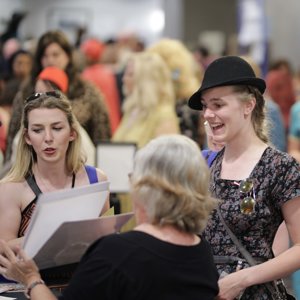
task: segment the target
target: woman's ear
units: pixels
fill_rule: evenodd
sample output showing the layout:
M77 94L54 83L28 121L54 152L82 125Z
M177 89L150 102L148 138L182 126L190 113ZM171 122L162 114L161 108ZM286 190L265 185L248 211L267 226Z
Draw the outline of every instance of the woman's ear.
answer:
M255 97L251 97L251 99L246 102L245 101L244 111L244 115L247 116L254 110L256 104L256 100Z
M25 141L28 145L32 145L30 138L28 134L28 129L24 128L23 134L24 136Z
M69 141L74 141L77 137L77 132L73 129L71 129L70 134Z

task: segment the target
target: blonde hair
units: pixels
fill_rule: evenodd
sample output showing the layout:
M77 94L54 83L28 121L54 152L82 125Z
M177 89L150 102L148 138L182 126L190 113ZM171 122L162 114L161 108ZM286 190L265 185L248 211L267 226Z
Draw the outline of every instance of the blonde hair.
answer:
M211 197L208 189L209 181L209 170L198 146L194 141L187 137L182 135L165 135L152 140L143 148L138 151L135 158L134 169L131 178L132 188L132 193L137 195L136 199L145 207L149 222L161 226L168 225L172 225L182 231L198 234L202 232L206 225L210 212L215 206L216 200Z
M174 39L164 38L159 41L148 48L147 51L159 54L164 60L168 66L171 71L175 93L178 100L187 99L199 88L199 80L196 73L200 71L194 66L198 66L191 52L183 43L178 40Z
M76 173L84 163L85 159L81 149L81 138L79 132L79 124L72 111L71 105L69 101L62 93L56 91L56 96L46 93L36 94L37 98L31 101L26 102L23 111L21 127L20 132L21 132L21 136L18 142L17 149L16 159L10 171L2 180L2 182L17 182L22 181L31 170L32 166L37 160L36 154L32 146L26 143L25 136L28 126L29 121L28 118L29 112L35 109L42 108L53 109L57 108L64 112L66 116L71 129L76 132L76 138L72 141L69 144L66 155L66 168L69 173Z
M138 109L142 118L153 112L153 109L159 104L167 104L175 106L175 98L173 90L170 72L167 66L163 60L158 54L143 52L141 53L137 53L132 55L128 63L133 63L133 90L126 98L124 102L123 109L124 113L128 112L134 109Z
M258 89L252 86L245 86L235 86L233 90L239 94L241 101L249 101L253 96L256 100L256 104L253 111L251 120L256 134L264 143L269 143L270 127L270 122L267 118L266 113L265 99ZM250 65L254 72L256 77L261 77L261 68L254 60L251 56L241 56L241 58L245 60Z

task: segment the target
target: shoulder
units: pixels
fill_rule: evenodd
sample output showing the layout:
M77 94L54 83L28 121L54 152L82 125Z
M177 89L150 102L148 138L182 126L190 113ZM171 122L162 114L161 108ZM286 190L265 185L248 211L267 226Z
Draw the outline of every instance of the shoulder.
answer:
M94 178L92 177L96 176L99 182L108 180L107 179L107 177L103 170L100 169L90 165L84 165L82 169L82 172L90 178ZM81 171L80 172L81 174Z
M2 204L5 203L5 205L13 205L18 204L21 208L22 201L26 196L29 192L31 197L32 191L30 190L26 181L22 181L24 182L1 182L0 185L0 201Z

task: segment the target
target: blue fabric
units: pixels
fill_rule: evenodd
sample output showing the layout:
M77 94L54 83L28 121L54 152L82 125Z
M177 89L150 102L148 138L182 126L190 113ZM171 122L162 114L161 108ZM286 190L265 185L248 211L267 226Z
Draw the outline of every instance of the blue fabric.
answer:
M207 149L201 151L203 156L206 160L209 167L211 166L218 153L217 151L214 151Z
M289 135L297 139L300 139L300 102L296 102L291 108L290 118L290 122Z
M271 124L270 129L270 142L279 150L285 152L287 149L286 137L286 133L283 122L282 114L280 110L280 107L275 102L270 99L266 100L266 113L267 117Z
M90 184L98 183L98 180L96 168L92 166L86 165L85 166L86 172L87 172Z

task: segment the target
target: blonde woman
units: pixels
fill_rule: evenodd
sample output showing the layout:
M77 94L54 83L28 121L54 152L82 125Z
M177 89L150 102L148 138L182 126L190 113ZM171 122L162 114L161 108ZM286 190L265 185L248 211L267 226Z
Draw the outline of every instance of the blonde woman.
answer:
M146 50L152 53L156 53L160 55L168 66L170 70L172 78L172 83L175 94L176 101L175 103L177 116L178 116L181 133L191 138L200 145L201 149L205 144L206 140L204 127L203 124L204 121L199 112L190 110L187 105L187 101L192 94L197 90L203 75L203 71L196 62L191 51L180 41L175 39L165 38L152 45Z
M144 146L152 139L163 134L179 133L178 119L175 110L175 96L172 84L170 71L161 57L153 53L143 52L141 53L133 54L127 65L123 79L123 84L124 92L126 96L123 107L123 117L120 124L113 137L113 141L134 142L140 147Z
M23 112L20 138L18 143L16 159L9 173L0 181L0 239L8 241L11 246L19 245L25 233L36 204L37 198L40 193L86 185L99 181L106 180L106 176L101 170L90 167L84 165L85 160L82 154L81 138L79 132L79 124L72 111L70 102L64 95L57 91L50 91L45 93L36 93L27 98ZM109 209L108 199L104 209Z

